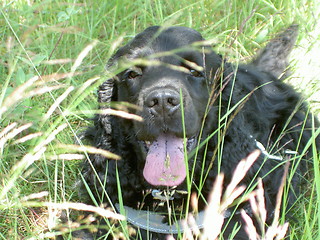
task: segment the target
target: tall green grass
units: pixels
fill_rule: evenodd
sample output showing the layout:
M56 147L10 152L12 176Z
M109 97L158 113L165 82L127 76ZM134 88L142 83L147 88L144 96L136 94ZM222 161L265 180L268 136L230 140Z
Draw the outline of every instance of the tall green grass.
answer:
M292 56L296 72L289 82L301 88L310 101L315 113L319 114L319 98L317 93L320 89L319 77L320 67L317 61L319 50L319 20L320 8L318 0L251 0L247 1L233 0L211 1L207 0L193 1L182 0L148 1L136 0L84 1L80 3L69 0L62 1L58 0L36 1L19 0L13 1L5 0L0 3L1 14L0 21L0 146L0 239L18 239L22 238L39 239L55 235L54 228L59 231L68 231L68 227L62 229L58 219L61 214L61 209L73 209L72 214L78 213L79 217L78 221L83 223L90 220L81 218L81 210L88 207L81 205L71 205L79 201L75 184L79 177L79 164L92 149L74 147L77 133L90 124L89 120L97 106L95 90L108 77L105 71L106 61L120 45L130 40L134 35L150 25L181 25L194 28L202 33L205 38L213 40L215 49L226 56L233 62L246 61L271 38L282 29L294 22L300 25L299 43ZM314 151L313 179L309 184L299 206L296 210L295 219L292 224L292 239L320 239L319 232L320 215L319 204L320 189L319 162L319 155ZM76 229L78 225L74 222L70 229ZM102 211L94 208L88 211Z

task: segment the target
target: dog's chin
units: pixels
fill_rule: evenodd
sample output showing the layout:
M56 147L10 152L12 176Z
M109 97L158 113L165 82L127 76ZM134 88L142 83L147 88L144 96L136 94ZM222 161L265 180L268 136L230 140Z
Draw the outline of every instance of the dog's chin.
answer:
M162 133L160 134L152 140L141 140L139 141L142 152L144 153L145 159L143 175L146 181L150 184L154 186L161 187L172 187L177 186L183 183L186 177L187 173L186 174L187 168L186 166L187 162L187 154L195 148L197 144L198 135L194 135L188 138L179 137L172 133Z

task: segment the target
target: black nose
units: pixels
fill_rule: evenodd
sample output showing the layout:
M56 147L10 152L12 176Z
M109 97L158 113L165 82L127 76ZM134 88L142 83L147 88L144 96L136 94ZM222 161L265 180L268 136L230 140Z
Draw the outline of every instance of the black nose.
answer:
M173 114L179 109L180 105L180 97L179 93L173 90L163 89L160 90L155 90L149 93L146 98L145 100L145 104L147 108L149 108L152 114L157 115L169 116Z

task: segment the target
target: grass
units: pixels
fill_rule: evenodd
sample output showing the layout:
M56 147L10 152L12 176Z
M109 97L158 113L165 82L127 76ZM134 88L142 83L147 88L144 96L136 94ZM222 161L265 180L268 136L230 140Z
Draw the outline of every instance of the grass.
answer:
M207 0L193 1L182 0L178 2L174 0L135 1L127 0L93 1L49 0L45 1L19 0L13 1L5 0L0 3L0 55L0 86L0 239L39 239L54 235L50 230L57 224L58 209L53 206L63 203L71 204L61 208L81 209L82 205L70 205L78 201L77 190L74 186L78 178L79 164L90 149L76 149L71 145L75 143L76 133L90 124L88 120L96 108L96 88L108 77L104 70L107 60L118 47L131 39L134 35L150 25L181 25L194 28L202 33L205 38L213 40L215 49L235 62L246 61L271 38L282 29L294 22L300 25L298 45L292 54L293 66L296 72L289 81L303 91L310 101L314 112L319 115L320 106L318 93L320 89L319 79L320 67L317 60L319 53L319 25L320 3L316 0L251 0L247 1L233 0L211 1ZM319 156L314 151L314 179L310 182L305 196L296 210L296 219L291 227L293 232L292 239L320 239L319 231L320 217L319 203L320 193ZM79 222L89 221L79 217Z

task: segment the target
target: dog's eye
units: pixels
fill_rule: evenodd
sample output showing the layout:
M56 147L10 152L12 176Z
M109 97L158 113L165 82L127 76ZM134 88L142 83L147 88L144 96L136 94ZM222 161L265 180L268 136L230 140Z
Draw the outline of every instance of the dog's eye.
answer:
M141 75L137 72L135 71L130 71L128 74L128 78L131 78L132 79L137 77Z
M202 77L205 75L203 73L194 69L190 69L190 72L192 76L197 77Z
M134 68L136 69L131 69L126 72L126 77L129 79L134 79L141 76L142 74L142 70L138 68Z

